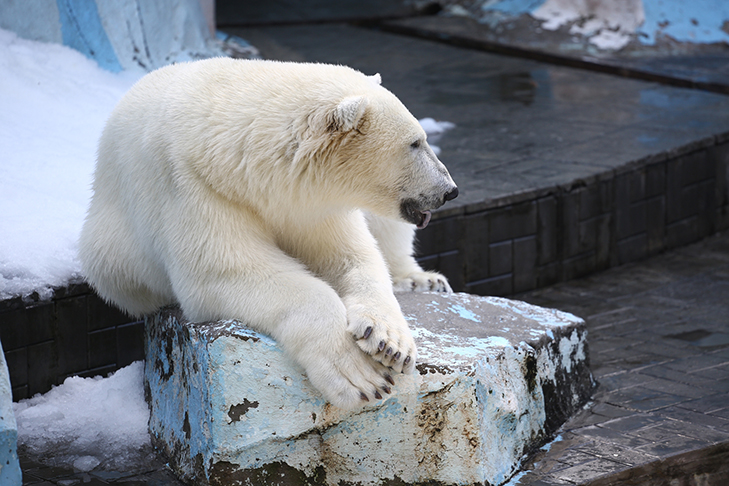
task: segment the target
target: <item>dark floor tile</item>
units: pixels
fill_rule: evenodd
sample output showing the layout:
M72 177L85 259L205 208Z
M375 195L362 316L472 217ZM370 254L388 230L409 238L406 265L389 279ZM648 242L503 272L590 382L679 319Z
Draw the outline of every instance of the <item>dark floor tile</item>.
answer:
M689 451L701 449L710 445L708 442L693 438L673 434L668 440L652 441L646 445L640 446L637 449L648 454L654 455L660 458L663 458Z
M717 367L724 364L727 364L727 359L721 356L716 356L705 354L695 357L676 360L666 364L666 367L679 371L690 373L698 373L700 376L702 371L706 371L706 373L710 373L711 368ZM727 370L718 370L726 373L722 376L726 376Z
M675 420L679 420L685 422L721 430L725 430L729 425L729 412L727 418L714 413L710 414L698 412L684 408L680 405L673 407L668 407L660 412L662 416Z
M637 429L655 425L663 420L660 416L648 413L635 413L628 416L618 418L604 422L599 426L616 431L622 434L628 434Z
M582 484L600 477L626 468L624 464L605 459L599 458L592 461L577 465L560 471L555 473L555 477L578 484Z
M707 394L707 389L699 387L659 378L657 378L640 385L648 389L654 390L669 394L690 398L701 398Z
M635 414L634 412L618 406L613 405L600 401L593 406L591 410L594 414L602 416L606 420L627 416Z
M708 395L701 398L681 403L679 406L694 411L704 413L715 413L715 412L729 407L729 398L724 394L711 394L713 395Z
M650 462L658 458L651 454L638 450L625 447L625 445L621 443L604 440L605 441L596 441L591 446L579 449L588 454L612 461L618 462L630 467Z

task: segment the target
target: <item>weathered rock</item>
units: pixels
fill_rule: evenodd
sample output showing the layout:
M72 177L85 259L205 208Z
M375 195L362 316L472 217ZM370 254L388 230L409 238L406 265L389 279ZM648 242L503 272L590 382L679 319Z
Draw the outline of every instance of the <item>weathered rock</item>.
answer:
M354 412L343 412L327 404L310 384L300 367L291 362L271 338L247 329L239 322L188 323L177 309L167 309L147 320L146 383L152 413L149 427L155 442L181 478L195 484L286 484L397 484L430 481L445 484L502 484L517 470L523 455L539 444L588 398L595 384L589 371L585 323L576 316L507 299L456 294L400 294L398 298L419 345L418 373L397 377L392 397Z

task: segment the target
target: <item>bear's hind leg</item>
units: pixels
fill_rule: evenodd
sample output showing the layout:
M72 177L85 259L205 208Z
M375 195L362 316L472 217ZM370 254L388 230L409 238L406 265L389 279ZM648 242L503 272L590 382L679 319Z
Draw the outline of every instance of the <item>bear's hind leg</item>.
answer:
M377 241L380 249L388 265L392 280L394 292L417 291L453 292L447 280L441 273L423 270L413 257L414 249L415 227L410 224L366 213L369 229Z
M101 297L133 316L140 316L151 313L164 306L175 302L168 279L158 263L147 257L133 237L133 232L125 219L112 211L101 211L92 203L91 210L82 230L79 245L79 253L83 272L87 281Z

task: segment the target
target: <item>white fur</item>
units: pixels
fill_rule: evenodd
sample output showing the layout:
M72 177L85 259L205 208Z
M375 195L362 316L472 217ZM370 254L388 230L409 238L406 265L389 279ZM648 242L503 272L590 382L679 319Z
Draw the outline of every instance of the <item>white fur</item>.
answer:
M179 303L188 319L198 322L232 317L274 337L306 371L314 386L334 405L350 409L387 391L388 370L412 372L416 358L416 347L395 298L390 273L398 286L424 287L420 282L435 274L423 272L412 258L413 225L399 222L401 201L412 199L435 205L455 184L427 145L420 125L394 95L357 71L338 66L219 59L172 65L148 74L131 89L111 115L100 142L93 197L80 240L80 254L87 279L102 296L135 316L150 313L167 304ZM446 279L441 278L433 288L448 290ZM372 233L361 209L367 210Z

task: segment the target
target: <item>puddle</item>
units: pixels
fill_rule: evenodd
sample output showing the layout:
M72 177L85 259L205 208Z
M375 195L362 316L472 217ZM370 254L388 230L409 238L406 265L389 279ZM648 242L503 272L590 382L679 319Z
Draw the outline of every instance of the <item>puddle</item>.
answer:
M712 347L729 345L729 334L709 331L701 329L694 330L682 333L664 336L668 338L686 341L693 345L700 347Z
M498 76L498 82L499 98L504 101L516 101L528 106L535 101L538 84L531 74L532 73L524 72L526 73L506 74Z
M457 72L460 76L457 81L451 84L440 83L428 99L430 103L446 105L465 105L496 101L515 102L525 106L533 105L540 97L549 97L550 87L549 75L546 70L536 70L532 72L495 73L476 70L472 72Z

